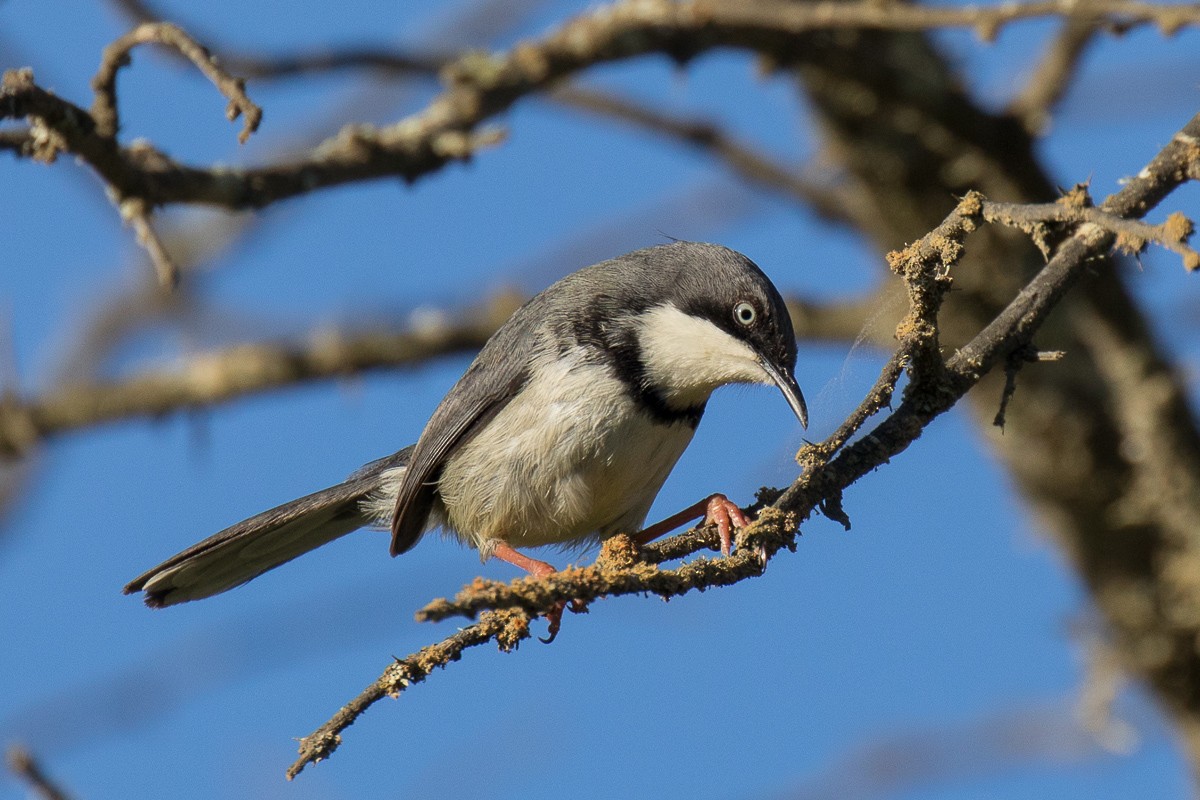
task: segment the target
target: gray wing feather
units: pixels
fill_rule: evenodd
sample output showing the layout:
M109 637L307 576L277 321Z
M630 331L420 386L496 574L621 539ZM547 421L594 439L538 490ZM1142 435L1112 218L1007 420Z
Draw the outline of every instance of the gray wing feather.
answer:
M370 523L360 504L381 487L380 478L385 471L404 465L412 447L391 456L372 462L357 471L345 482L297 499L256 515L225 529L181 552L136 578L123 588L126 594L144 590L146 605L161 607L215 595L245 583L263 573Z
M469 368L438 406L414 448L411 459L398 492L392 523L391 555L398 555L412 548L424 532L436 498L438 478L447 460L497 414L518 392L527 379L529 363L538 344L535 338L538 306L543 302L544 294L526 303L486 344Z

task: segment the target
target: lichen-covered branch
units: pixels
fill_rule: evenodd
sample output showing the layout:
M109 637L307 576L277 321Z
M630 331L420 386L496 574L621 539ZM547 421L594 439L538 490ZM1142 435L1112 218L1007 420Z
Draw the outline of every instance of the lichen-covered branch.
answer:
M898 348L883 370L879 382L842 426L824 442L803 448L797 458L805 472L783 492L766 492L756 522L739 534L737 550L727 559L700 558L669 570L658 567L665 561L686 557L717 545L716 528L698 528L637 550L626 536L609 540L594 565L567 569L541 579L525 578L506 583L477 579L452 599L435 600L419 612L418 619L429 621L506 611L526 620L561 600L585 604L603 597L648 593L666 597L733 583L761 574L772 557L782 549L794 549L799 524L818 511L848 526L850 521L842 508L842 491L907 448L933 419L955 405L980 379L1020 348L1028 347L1049 313L1095 257L1105 255L1126 227L1112 217L1119 212L1144 214L1168 192L1188 179L1200 178L1200 150L1195 145L1200 128L1197 115L1138 176L1092 214L1084 214L1074 195L1062 203L1019 209L1008 204L992 204L976 193L966 196L937 229L888 258L910 292L911 310L897 329ZM1019 226L1066 219L1078 226L1038 274L995 320L949 359L942 361L937 333L937 316L950 288L953 267L963 255L966 238L981 225L989 222ZM300 758L288 769L289 778L329 755L340 742L340 733L370 705L387 694L380 685L396 685L387 673L300 745ZM851 436L886 406L903 370L910 376L899 405L868 434L850 442ZM474 630L471 646L490 640ZM1052 205L1070 209L1066 216Z
M501 610L483 613L477 623L469 625L442 641L424 648L412 655L395 661L375 682L348 703L321 728L300 740L301 758L286 771L290 781L309 763L314 763L328 757L341 743L341 732L352 723L371 705L385 697L395 697L414 684L422 682L436 669L458 660L466 649L495 640L502 651L513 651L520 642L530 636L530 616L519 611Z

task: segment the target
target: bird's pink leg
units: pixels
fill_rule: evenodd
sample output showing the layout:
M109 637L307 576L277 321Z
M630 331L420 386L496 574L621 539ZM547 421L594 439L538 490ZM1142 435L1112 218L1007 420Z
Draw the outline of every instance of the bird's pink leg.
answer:
M731 501L724 494L716 493L678 513L647 528L632 538L640 546L693 520L704 517L704 524L716 524L720 538L722 555L728 556L732 548L732 529L747 527L749 521L739 506Z
M498 541L492 552L492 557L497 558L527 571L536 578L543 578L557 571L555 567L546 562L531 558L516 550L506 543ZM547 638L539 639L545 643L550 643L556 638L561 626L562 616L567 605L566 601L559 600L550 610L545 613L548 623ZM587 609L581 604L577 607L577 601L572 601L572 611L581 611Z
M504 542L500 541L495 546L492 552L492 556L525 570L536 577L544 577L557 571L555 567L546 562L534 559L519 552Z

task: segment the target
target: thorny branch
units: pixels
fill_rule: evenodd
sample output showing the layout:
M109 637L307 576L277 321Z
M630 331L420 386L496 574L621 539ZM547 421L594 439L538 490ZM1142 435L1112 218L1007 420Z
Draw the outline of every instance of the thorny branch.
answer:
M665 598L758 576L780 549L794 549L799 525L817 510L849 527L842 505L842 491L907 448L933 419L953 406L986 374L1021 349L1031 347L1033 336L1062 296L1094 258L1122 245L1131 217L1143 215L1180 184L1200 178L1200 118L1199 114L1133 179L1096 209L1090 208L1078 187L1056 204L1023 206L991 202L974 192L965 197L938 228L887 259L909 290L911 310L897 328L898 349L883 369L879 381L847 421L824 442L804 447L796 458L805 471L785 492L764 491L757 521L739 533L737 551L725 559L700 558L667 570L658 565L717 547L715 527L700 527L636 550L627 536L609 539L594 565L567 569L541 579L526 578L507 583L477 579L451 600L436 600L417 613L420 620L507 613L506 626L526 621L558 600L592 601L602 597L651 593ZM950 271L962 254L966 238L984 222L1019 227L1037 238L1039 224L1070 222L1074 229L1045 265L997 318L948 359L943 359L938 341L937 314L951 284ZM317 731L301 740L299 759L288 769L288 777L329 756L341 741L340 734L368 707L385 696L395 696L430 673L429 655L438 651L428 648L397 663ZM1139 236L1169 246L1183 244L1191 228L1174 215L1163 226L1138 225ZM467 633L471 646L492 640L485 631L497 628L493 616L483 617L450 639L452 657L433 665L441 667L462 655L462 636ZM910 377L898 406L865 436L849 441L864 424L890 404L898 381L904 371ZM501 649L510 650L521 636L500 641ZM1195 252L1185 248L1184 261L1192 268Z

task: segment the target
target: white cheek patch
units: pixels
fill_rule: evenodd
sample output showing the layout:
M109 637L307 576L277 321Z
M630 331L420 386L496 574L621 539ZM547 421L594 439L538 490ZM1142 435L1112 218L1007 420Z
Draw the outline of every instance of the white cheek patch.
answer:
M758 383L773 384L772 377L761 367L757 354L745 343L708 321L685 313L670 304L653 307L639 318L638 337L647 378L670 400L688 404L704 402L715 388L731 383Z

